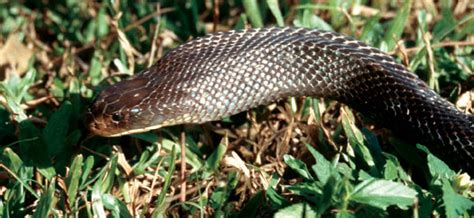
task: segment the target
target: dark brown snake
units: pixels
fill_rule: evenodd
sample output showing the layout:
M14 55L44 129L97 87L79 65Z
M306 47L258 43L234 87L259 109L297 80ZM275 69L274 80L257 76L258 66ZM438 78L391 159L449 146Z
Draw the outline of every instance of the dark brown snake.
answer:
M170 51L153 66L134 76L109 87L100 93L89 110L89 127L93 133L103 136L116 136L147 131L165 126L187 123L201 123L220 119L257 106L266 104L291 96L317 96L336 100L346 104L391 130L397 135L409 141L425 144L433 152L456 169L461 168L465 171L473 173L474 157L474 116L460 112L455 107L432 90L420 79L388 55L368 45L338 33L299 28L263 28L215 33L186 43Z

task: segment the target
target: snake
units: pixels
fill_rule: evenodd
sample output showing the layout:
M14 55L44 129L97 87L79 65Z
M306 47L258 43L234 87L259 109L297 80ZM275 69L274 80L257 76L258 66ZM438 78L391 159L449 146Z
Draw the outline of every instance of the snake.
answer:
M425 82L389 55L365 43L340 33L315 29L292 27L279 28L275 27L268 27L212 33L189 41L170 50L152 66L128 78L106 88L98 94L87 111L87 126L93 134L108 137L113 137L152 130L166 126L194 123L198 124L218 120L255 107L268 104L290 97L310 96L334 100L347 105L359 113L385 128L389 129L395 135L406 141L427 145L430 151L454 168L474 173L474 116L459 110L451 103L432 90Z

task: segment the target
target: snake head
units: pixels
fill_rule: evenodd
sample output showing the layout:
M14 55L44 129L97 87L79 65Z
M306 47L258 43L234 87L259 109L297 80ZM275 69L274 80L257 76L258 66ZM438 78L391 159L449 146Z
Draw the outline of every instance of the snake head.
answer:
M125 80L118 83L107 88L100 93L93 102L86 113L86 124L93 135L98 135L108 137L112 137L135 133L144 132L148 130L153 126L153 128L159 128L165 117L155 111L151 112L143 103L149 98L150 89L146 87L147 79L134 78L134 79Z

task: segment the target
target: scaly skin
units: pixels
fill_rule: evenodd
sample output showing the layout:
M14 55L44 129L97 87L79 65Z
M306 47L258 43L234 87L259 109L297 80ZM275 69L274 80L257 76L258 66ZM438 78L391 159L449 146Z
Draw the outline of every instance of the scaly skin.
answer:
M460 112L451 104L442 98L402 65L395 62L393 58L380 51L361 42L337 33L299 28L264 28L216 33L188 42L169 52L152 67L101 92L90 108L89 126L93 133L104 136L115 136L146 131L164 126L188 123L201 123L211 121L291 96L315 96L333 99L344 103L372 118L381 125L390 129L397 135L407 140L428 145L431 151L457 169L462 168L472 174L474 162L474 117Z

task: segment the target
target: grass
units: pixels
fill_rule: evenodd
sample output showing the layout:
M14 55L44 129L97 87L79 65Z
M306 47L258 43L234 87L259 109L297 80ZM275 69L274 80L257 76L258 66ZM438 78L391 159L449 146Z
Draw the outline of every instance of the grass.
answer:
M279 217L296 216L377 217L388 216L437 217L468 217L474 215L473 184L468 175L453 171L421 145L415 147L406 145L344 106L326 99L290 99L204 125L187 125L164 128L154 132L116 138L87 137L82 115L95 94L107 86L147 67L170 49L188 40L212 31L264 26L298 26L331 30L353 36L393 55L427 82L430 86L464 110L473 112L465 99L473 85L474 16L470 2L432 1L349 1L333 0L316 4L306 0L295 3L274 0L210 1L162 1L158 4L141 1L108 1L101 3L93 1L0 1L0 120L0 216L5 217L45 217L49 216L112 217L177 216L187 214L200 217L273 216ZM181 142L186 144L186 194L181 194Z

